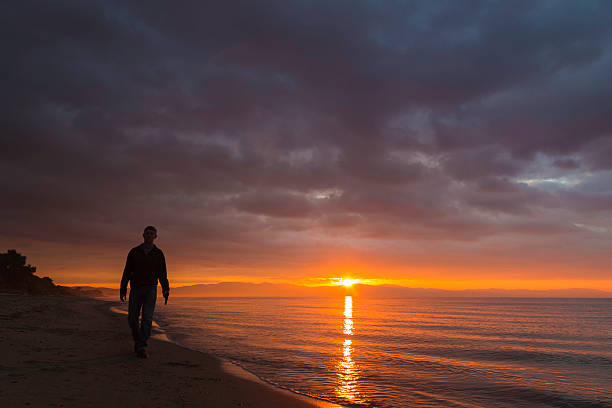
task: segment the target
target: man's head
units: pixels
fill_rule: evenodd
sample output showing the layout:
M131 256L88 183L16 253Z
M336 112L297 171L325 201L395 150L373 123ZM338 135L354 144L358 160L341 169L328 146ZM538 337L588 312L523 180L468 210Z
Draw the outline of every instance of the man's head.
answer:
M144 242L148 244L152 244L154 240L157 236L157 231L155 227L153 226L147 226L144 230L143 234Z

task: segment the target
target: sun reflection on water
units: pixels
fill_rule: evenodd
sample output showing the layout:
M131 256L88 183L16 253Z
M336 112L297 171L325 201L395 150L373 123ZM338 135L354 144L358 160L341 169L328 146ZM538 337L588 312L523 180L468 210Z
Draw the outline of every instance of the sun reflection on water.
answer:
M344 320L343 331L345 337L342 348L343 357L337 365L337 372L339 379L339 383L335 393L341 397L353 402L360 402L359 394L357 390L358 370L353 358L353 354L354 350L351 336L354 334L353 317L353 304L351 296L345 296Z
M347 335L352 335L353 333L352 306L352 297L350 296L346 296L345 299L345 306L344 315L345 317L344 322L343 333Z

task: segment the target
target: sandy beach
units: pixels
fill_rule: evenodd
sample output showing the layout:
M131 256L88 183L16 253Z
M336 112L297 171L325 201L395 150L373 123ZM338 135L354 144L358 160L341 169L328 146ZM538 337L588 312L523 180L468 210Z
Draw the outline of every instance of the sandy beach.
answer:
M0 406L11 407L201 407L328 407L333 405L302 397L266 384L233 375L222 369L221 361L213 356L183 348L175 344L155 339L150 339L148 360L135 357L130 333L125 316L113 313L109 309L114 303L79 297L0 295Z

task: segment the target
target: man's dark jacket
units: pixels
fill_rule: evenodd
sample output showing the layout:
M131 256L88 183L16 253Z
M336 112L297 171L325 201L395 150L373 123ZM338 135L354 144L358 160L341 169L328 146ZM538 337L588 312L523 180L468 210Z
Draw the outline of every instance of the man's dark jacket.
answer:
M121 282L121 293L125 294L127 291L127 285L129 281L131 288L143 286L157 286L157 280L160 283L164 292L169 292L169 285L164 254L159 248L154 245L147 255L141 245L132 248L128 254Z

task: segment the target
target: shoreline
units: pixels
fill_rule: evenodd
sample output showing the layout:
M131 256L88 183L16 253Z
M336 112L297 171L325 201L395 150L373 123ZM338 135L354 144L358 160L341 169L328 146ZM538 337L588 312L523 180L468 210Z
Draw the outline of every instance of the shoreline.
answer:
M124 316L112 311L113 301L81 297L0 295L0 372L0 399L8 406L105 407L109 405L161 407L172 406L253 407L299 407L342 408L338 405L294 392L267 382L254 374L228 361L238 369L250 374L243 376L228 368L220 357L185 347L168 339L150 338L149 343L150 359L138 359L133 352L131 334Z
M189 347L176 341L171 339L163 328L153 319L153 328L151 338L157 340L171 343L179 347L216 358L219 362L222 370L229 375L235 376L250 381L262 384L278 392L287 394L304 400L307 402L314 403L316 407L323 408L344 408L343 406L318 398L305 394L300 393L273 383L261 377L254 372L229 359L204 351ZM108 308L111 313L120 315L127 316L127 312L117 307L117 302L107 298L95 298L95 300L99 300L107 302L112 305Z

